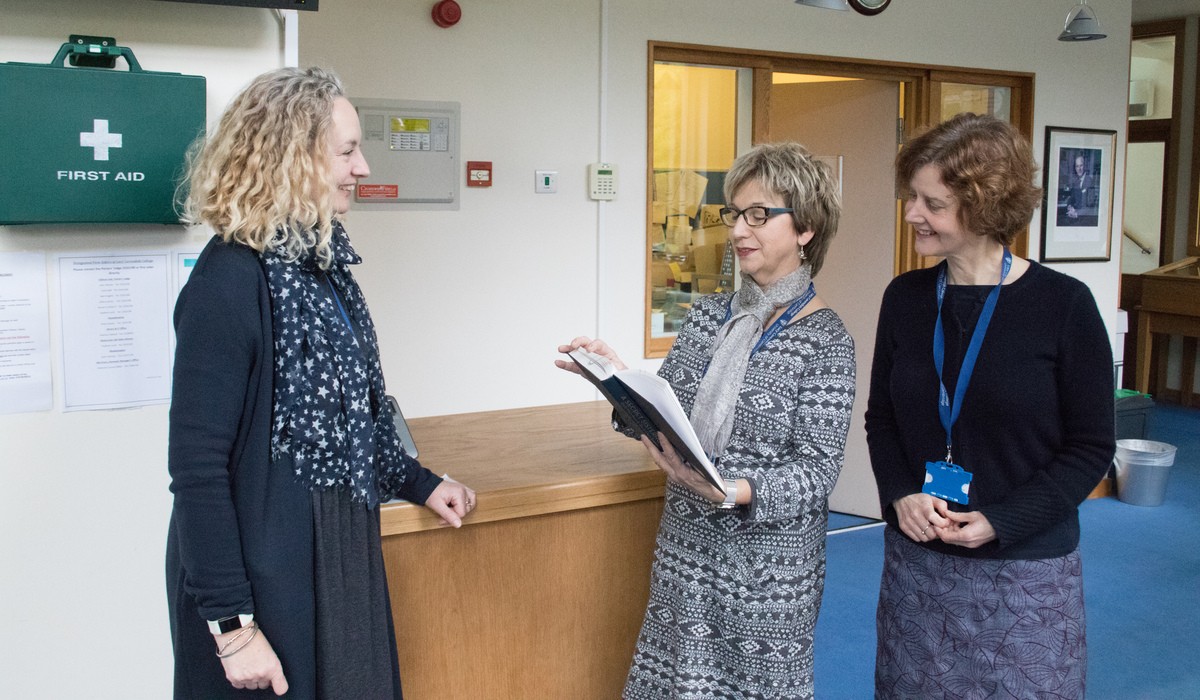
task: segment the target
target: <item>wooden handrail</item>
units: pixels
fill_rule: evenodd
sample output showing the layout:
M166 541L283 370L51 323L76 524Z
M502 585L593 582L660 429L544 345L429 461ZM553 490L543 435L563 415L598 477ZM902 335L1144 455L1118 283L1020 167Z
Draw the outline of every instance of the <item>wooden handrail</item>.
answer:
M1137 246L1143 254L1152 254L1153 250L1140 241L1127 229L1122 229L1123 237L1127 238Z

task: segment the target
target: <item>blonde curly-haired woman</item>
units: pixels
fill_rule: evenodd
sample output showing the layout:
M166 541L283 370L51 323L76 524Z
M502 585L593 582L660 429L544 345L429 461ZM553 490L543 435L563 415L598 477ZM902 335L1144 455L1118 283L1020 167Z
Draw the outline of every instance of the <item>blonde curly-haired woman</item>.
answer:
M260 75L230 104L213 134L194 149L189 170L188 219L211 226L216 234L201 254L175 307L177 342L169 434L169 467L174 503L168 538L167 582L175 662L175 697L209 700L286 694L290 698L401 698L400 678L380 541L379 504L396 496L422 504L456 528L475 505L473 490L435 476L401 449L385 393L374 326L350 266L360 262L342 226L357 180L368 175L358 118L337 77L325 70L287 68Z

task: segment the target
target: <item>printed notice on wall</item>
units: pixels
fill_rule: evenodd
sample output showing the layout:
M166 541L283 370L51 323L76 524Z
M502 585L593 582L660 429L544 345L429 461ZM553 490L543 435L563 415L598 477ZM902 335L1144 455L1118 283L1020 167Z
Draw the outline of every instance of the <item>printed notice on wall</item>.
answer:
M0 253L0 413L44 411L52 408L52 384L50 359L46 259L44 253Z
M58 261L62 324L63 386L64 410L71 411L129 407L168 402L170 395L170 315L168 310L170 291L168 253L138 255L113 255L59 256Z

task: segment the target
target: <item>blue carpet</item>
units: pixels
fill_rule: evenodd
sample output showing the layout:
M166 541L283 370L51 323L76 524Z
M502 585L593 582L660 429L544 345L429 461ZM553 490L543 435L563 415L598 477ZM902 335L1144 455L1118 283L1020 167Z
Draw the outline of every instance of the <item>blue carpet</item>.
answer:
M1088 700L1175 700L1200 697L1200 410L1164 404L1155 406L1147 438L1175 445L1178 449L1162 506L1146 507L1125 504L1114 497L1088 500L1080 508L1089 658ZM828 537L826 590L816 631L815 664L816 696L823 700L860 700L872 697L875 641L874 614L882 565L883 527L834 530ZM831 530L845 525L831 516Z
M815 681L816 697L821 699L860 700L872 698L875 648L875 611L883 559L883 525L869 528L836 532L827 537L827 565L825 590L815 635Z
M856 528L879 523L882 521L855 515L830 511L827 529L828 533L852 528Z
M1089 661L1088 697L1092 700L1171 700L1200 697L1200 410L1163 404L1155 407L1147 438L1176 445L1177 455L1168 480L1164 504L1153 507L1130 505L1113 498L1091 499L1081 506L1082 550L1088 623Z

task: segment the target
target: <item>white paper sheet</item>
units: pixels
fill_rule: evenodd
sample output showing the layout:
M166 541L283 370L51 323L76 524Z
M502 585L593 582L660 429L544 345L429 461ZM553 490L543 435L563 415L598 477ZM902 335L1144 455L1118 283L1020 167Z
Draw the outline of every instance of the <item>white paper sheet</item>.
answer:
M51 365L49 347L49 327L46 261L45 253L10 252L0 254L0 414L50 410L53 402Z
M63 386L64 410L69 411L128 407L168 402L170 395L170 298L168 253L116 255L63 255L58 258L59 285L62 322Z

